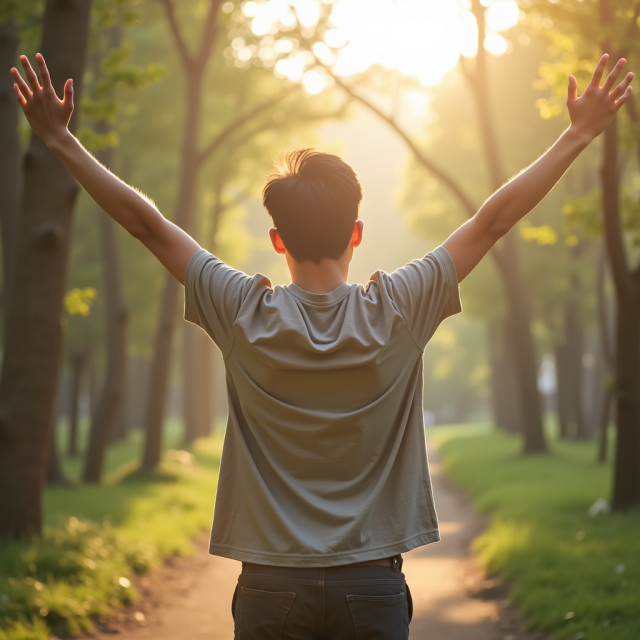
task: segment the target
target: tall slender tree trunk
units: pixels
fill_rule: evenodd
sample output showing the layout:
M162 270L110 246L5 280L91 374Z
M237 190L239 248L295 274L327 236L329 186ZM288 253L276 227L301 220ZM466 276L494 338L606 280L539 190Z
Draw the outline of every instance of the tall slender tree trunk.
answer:
M0 224L2 234L3 278L3 290L2 294L4 317L3 328L6 327L6 321L8 289L11 279L15 242L15 237L22 178L21 165L21 148L18 130L18 105L13 88L13 80L8 71L15 64L18 42L14 20L0 24L0 105Z
M118 226L103 210L98 210L104 266L106 301L106 320L107 332L106 351L107 359L105 380L96 405L92 409L92 421L83 477L84 482L97 483L101 478L105 452L113 426L118 416L123 402L126 361L126 333L128 312L124 297L120 251L118 239ZM108 167L111 163L113 152L109 147L97 155L99 160ZM106 123L102 123L98 129L100 133L106 133Z
M640 270L630 271L627 264L620 220L620 183L619 176L617 120L615 118L604 133L602 176L605 236L610 264L617 297L616 337L615 341L616 349L615 359L616 373L615 386L617 429L612 503L615 510L623 510L640 504Z
M146 435L141 468L148 472L153 471L160 461L162 448L162 432L174 330L178 315L178 301L179 283L171 275L167 274L162 302L159 327L156 336L153 365L147 400L147 407L145 431ZM201 98L202 71L197 70L187 77L186 104L181 162L180 184L174 219L175 224L184 229L190 228L194 206L198 167L198 139Z
M80 349L73 352L69 358L70 372L69 397L69 432L67 448L67 454L70 456L78 456L78 446L79 398L81 388L82 378L85 371L88 354L85 349Z
M184 391L183 395L185 423L184 440L185 444L191 444L196 438L207 436L211 431L213 418L212 413L213 408L211 397L213 393L212 374L212 351L214 347L209 338L199 327L184 323L183 368Z
M489 350L491 371L492 407L497 427L509 433L522 433L522 422L520 409L521 405L518 398L519 390L515 376L515 355L509 347L513 340L507 335L510 328L505 320L492 320L489 324Z
M118 225L101 209L98 214L100 220L102 249L104 256L104 271L105 277L107 328L107 360L104 384L92 413L92 422L83 478L84 482L95 483L101 480L104 457L111 432L122 407L125 389L126 361L126 335L128 312L124 298L120 252L118 241Z
M506 332L507 348L514 351L516 363L516 375L519 391L520 413L522 417L523 453L547 452L547 446L543 428L542 409L537 383L537 361L531 327L531 310L525 293L526 288L518 257L516 231L512 230L505 236L501 248L497 250L497 265L504 283L508 310L507 319L511 330ZM466 76L475 99L483 144L492 187L494 191L501 187L505 179L490 99L490 91L487 66L487 55L484 49L485 27L485 8L479 0L472 0L472 8L478 27L478 50L474 72L464 66Z
M209 435L212 427L214 405L212 399L214 394L213 381L213 365L214 345L202 330L190 324L184 324L183 360L183 393L184 439L185 444L191 444L196 438ZM214 245L223 209L223 192L228 173L221 170L214 178L214 204L209 219L210 225L206 230L206 235L210 237ZM197 220L192 220L192 230L197 240L204 230L198 227Z
M566 311L566 328L568 373L570 420L572 427L571 436L577 439L585 439L589 438L583 407L583 368L582 359L584 348L584 327L579 316L579 311L575 303L570 303Z
M67 479L61 466L57 438L56 410L52 415L52 422L50 432L49 454L47 466L47 484L63 486L70 486L71 482Z
M564 439L569 438L570 432L570 415L569 400L570 394L567 386L568 378L567 353L567 348L564 340L562 344L558 344L555 348L556 382L557 388L556 395L558 424L559 428L559 438Z
M596 292L598 316L598 327L600 346L604 367L604 385L601 391L602 395L599 420L597 427L598 437L598 463L606 462L608 454L608 431L611 418L611 408L613 401L610 379L612 372L615 368L610 324L610 316L605 287L606 271L606 248L602 246L598 263L596 282Z
M7 304L6 345L0 384L0 532L0 538L23 538L40 533L42 522L41 497L46 474L51 427L51 417L55 401L62 342L61 325L72 217L79 186L60 161L37 136L33 135L24 162L24 183L16 239L15 270ZM47 60L53 84L60 96L67 77L74 77L76 105L80 103L91 4L90 0L46 0L41 51ZM74 131L77 118L73 117L69 127Z
M524 281L517 260L515 237L512 232L506 236L504 245L495 256L504 283L508 310L507 320L509 329L506 333L507 337L507 348L511 350L514 356L516 369L516 379L519 394L523 441L523 454L542 453L548 451L543 427L542 408L537 383L537 366L534 343L531 331L531 314Z
M101 480L105 451L115 424L120 415L125 389L126 361L126 342L128 311L125 301L117 223L102 210L98 210L103 258L106 298L106 319L107 335L106 354L107 358L105 380L96 404L92 409L92 421L83 477L84 482L97 484ZM115 24L108 32L108 50L114 50L120 45L121 37L120 24ZM109 167L113 161L113 148L107 147L96 154L97 160ZM107 121L102 120L96 123L95 127L97 134L107 134L111 127ZM95 75L98 80L101 75L99 65L101 58L96 58Z

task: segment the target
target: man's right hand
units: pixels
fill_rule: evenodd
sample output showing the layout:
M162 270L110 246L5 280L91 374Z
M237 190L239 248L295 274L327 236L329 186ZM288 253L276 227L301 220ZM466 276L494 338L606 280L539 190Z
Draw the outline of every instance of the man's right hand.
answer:
M61 160L87 192L104 211L147 247L179 282L183 284L188 261L200 248L196 241L183 230L164 218L151 201L142 194L123 182L98 162L93 157L68 130L68 125L73 109L73 89L71 80L67 80L64 91L64 99L60 100L53 89L44 59L38 53L36 57L42 85L25 55L20 57L29 85L24 80L16 68L11 69L18 100L33 130Z
M64 87L64 96L61 101L56 94L51 82L49 73L42 55L37 53L36 60L40 76L40 82L26 55L20 56L20 61L24 70L27 83L16 68L11 69L12 76L15 81L14 88L20 105L32 129L47 145L68 134L68 124L74 109L73 100L73 83L71 79L67 80Z

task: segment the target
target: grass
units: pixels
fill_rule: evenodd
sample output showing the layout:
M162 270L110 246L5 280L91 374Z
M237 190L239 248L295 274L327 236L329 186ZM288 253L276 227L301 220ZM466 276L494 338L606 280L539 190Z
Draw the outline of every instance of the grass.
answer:
M611 465L597 465L594 444L554 441L551 455L521 457L519 439L477 427L453 427L434 430L433 436L439 447L444 468L451 480L472 495L479 510L491 516L489 528L475 542L475 548L486 570L507 580L512 586L511 597L532 629L550 632L557 638L599 640L637 640L640 636L640 509L630 513L589 515L588 510L598 498L610 496Z
M0 640L47 640L52 633L75 635L92 630L95 619L106 615L113 609L136 600L137 595L131 581L134 575L145 573L160 563L163 557L173 554L185 555L192 552L192 537L210 525L217 481L222 439L221 435L198 441L190 452L171 450L165 454L156 476L143 478L134 473L140 446L140 437L134 433L128 441L111 447L106 464L106 483L96 486L50 487L45 491L44 508L46 525L41 539L27 544L13 544L0 547ZM64 459L66 474L77 478L81 468L78 460ZM178 441L169 429L169 443Z

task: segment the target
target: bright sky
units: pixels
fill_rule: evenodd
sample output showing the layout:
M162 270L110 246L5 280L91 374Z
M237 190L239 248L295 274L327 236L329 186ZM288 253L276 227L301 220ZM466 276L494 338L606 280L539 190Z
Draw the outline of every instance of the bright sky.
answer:
M460 55L475 56L477 43L477 28L468 0L336 0L330 22L336 27L327 32L323 43L317 43L314 52L324 62L332 65L337 74L346 76L363 71L375 64L413 76L426 86L437 84L457 63ZM252 20L251 25L254 35L265 36L267 47L260 54L268 61L270 44L274 51L285 55L290 44L285 37L271 43L268 39L280 27L291 27L296 21L290 5L295 7L302 26L311 29L316 26L324 0L248 0L242 4L242 12ZM521 15L515 0L481 0L487 8L487 34L484 44L485 49L496 56L507 52L508 43L499 33L516 25ZM311 67L310 54L295 50L291 55L275 63L276 74L303 82L308 93L319 93L325 87L325 78ZM233 43L236 56L251 56L251 52L243 50L244 43Z

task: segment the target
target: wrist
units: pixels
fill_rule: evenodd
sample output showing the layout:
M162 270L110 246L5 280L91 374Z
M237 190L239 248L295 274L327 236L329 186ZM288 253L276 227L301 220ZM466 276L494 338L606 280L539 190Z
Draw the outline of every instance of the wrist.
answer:
M73 138L67 127L63 129L55 132L42 139L48 147L57 154L58 154L69 140Z
M573 124L571 124L568 129L564 132L563 137L565 137L582 150L588 146L593 141L595 137L589 132Z

